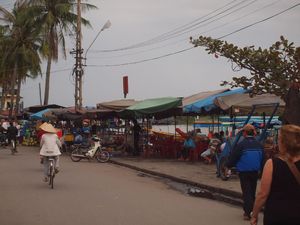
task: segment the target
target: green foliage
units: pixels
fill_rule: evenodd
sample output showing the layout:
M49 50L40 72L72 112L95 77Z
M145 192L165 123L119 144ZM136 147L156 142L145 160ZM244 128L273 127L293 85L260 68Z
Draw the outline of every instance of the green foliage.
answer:
M205 48L206 51L210 54L214 54L216 57L221 56L228 58L231 62L234 70L246 69L250 71L250 76L233 77L232 81L223 81L221 85L229 85L232 87L243 87L252 89L252 94L272 93L282 97L286 95L291 83L296 83L300 82L300 47L295 47L293 42L289 43L282 35L279 40L270 47L268 49L256 48L252 46L240 48L228 42L201 36L197 39L191 39L191 43L196 47L200 46Z
M3 53L1 56L1 62L0 66L1 74L5 77L11 76L13 70L17 65L17 75L18 79L26 79L26 73L29 72L34 75L40 74L40 65L41 61L37 51L39 48L39 31L33 24L32 18L28 16L30 11L26 2L20 2L15 3L14 9L10 12L0 6L0 17L4 22L1 27L0 46Z

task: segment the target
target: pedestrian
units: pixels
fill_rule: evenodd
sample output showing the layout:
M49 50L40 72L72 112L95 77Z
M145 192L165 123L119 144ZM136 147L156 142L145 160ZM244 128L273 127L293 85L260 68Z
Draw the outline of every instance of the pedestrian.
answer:
M140 133L142 129L141 128L136 119L131 120L133 121L133 125L132 129L133 129L134 147L134 150L133 155L138 156L140 154L139 143Z
M259 172L261 171L264 158L263 155L263 146L255 139L256 131L254 126L250 124L246 124L241 131L243 135L244 139L239 143L234 148L229 156L228 161L225 163L226 171L235 166L238 172L239 172L239 176L242 193L243 201L244 216L244 220L250 220L250 214L253 208L256 192L257 183L259 176Z
M55 172L58 173L59 171L59 155L61 155L60 149L61 147L61 143L56 133L57 131L50 123L44 122L40 127L45 133L42 135L40 143L41 148L40 151L40 155L43 160L44 170L44 179L43 179L46 183L48 180L48 173L49 161L49 157L52 156L54 157L54 162Z
M183 146L182 155L182 159L186 161L193 160L194 160L194 152L196 147L195 142L193 138L193 132L188 132L185 140Z
M14 140L15 145L17 142L18 130L12 121L9 124L11 125L7 128L7 132L8 144L11 144L11 141ZM18 152L16 148L11 148L12 154L16 153L17 152Z
M300 223L300 127L295 125L283 125L280 131L278 140L279 148L279 156L267 160L264 167L261 182L261 187L255 202L251 219L251 224L256 225L258 221L258 215L264 205L264 214L263 225L270 225L282 224L287 225L295 225Z

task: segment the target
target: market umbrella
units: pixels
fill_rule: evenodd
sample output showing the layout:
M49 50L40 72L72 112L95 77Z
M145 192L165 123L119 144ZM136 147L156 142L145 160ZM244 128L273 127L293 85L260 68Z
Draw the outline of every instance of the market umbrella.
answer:
M207 113L219 107L214 103L214 100L218 97L223 96L227 96L232 95L238 93L245 93L246 91L246 90L242 88L240 88L236 89L230 90L215 94L210 95L204 98L202 98L195 102L187 105L184 105L183 109L184 113L196 113L194 114Z
M124 117L134 118L141 117L139 118L146 117L165 118L178 114L182 112L182 98L180 97L161 97L163 98L158 98L148 99L141 101L131 106L120 112L120 117Z
M258 106L256 110L256 112L263 112L267 113L273 110L275 104L279 104L279 111L277 111L277 114L284 110L285 103L280 97L273 94L266 94L256 95L252 97L247 93L236 93L236 94L225 96L220 96L214 99L214 103L223 110L227 110L231 109L236 112L243 113L243 114L247 113L251 110L253 105L254 105Z
M49 111L50 109L48 108L46 109L44 109L29 116L29 119L34 120L47 120L49 119L45 117L44 114L45 113Z

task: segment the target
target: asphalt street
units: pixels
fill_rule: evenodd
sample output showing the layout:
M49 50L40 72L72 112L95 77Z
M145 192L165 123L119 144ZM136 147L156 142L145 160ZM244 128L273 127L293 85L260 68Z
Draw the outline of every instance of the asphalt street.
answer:
M39 149L35 147L19 147L19 153L11 155L9 149L0 149L0 225L94 225L98 224L113 225L203 225L223 224L238 225L249 224L248 220L243 222L241 208L219 202L206 199L193 197L176 190L158 178L142 175L136 171L109 163L103 164L93 161L72 162L68 156L61 156L61 172L56 176L54 189L50 189L47 183L42 182L43 175L42 166L39 162Z

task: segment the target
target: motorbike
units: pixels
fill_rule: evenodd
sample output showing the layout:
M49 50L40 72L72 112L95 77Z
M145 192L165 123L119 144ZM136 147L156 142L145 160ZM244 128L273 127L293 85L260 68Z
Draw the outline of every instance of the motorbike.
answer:
M103 163L109 161L110 157L110 156L109 152L105 150L105 147L102 147L101 143L101 139L95 136L90 139L93 141L93 146L88 149L81 147L80 145L76 146L74 150L72 151L70 156L72 161L77 162L78 162L83 159L91 160L92 159L96 158L97 161Z

